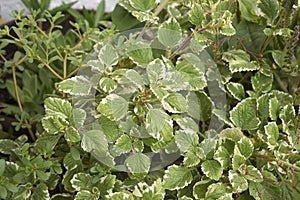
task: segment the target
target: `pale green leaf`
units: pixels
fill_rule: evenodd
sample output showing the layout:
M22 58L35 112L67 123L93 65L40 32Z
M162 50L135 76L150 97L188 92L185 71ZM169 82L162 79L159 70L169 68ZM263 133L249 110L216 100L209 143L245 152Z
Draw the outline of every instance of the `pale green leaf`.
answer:
M71 117L72 113L72 107L71 103L66 100L58 98L57 98L50 97L46 99L44 103L45 103L45 111L47 116L58 116L64 119L67 119Z
M109 67L110 66L116 65L118 62L118 56L117 52L115 48L108 44L104 46L100 49L98 56L99 60L104 64Z
M283 127L283 132L285 132L291 135L293 134L294 124L293 120L295 119L296 115L294 107L290 104L287 105L286 104L280 112L279 117L281 119Z
M170 166L169 166L165 173L163 177L163 185L165 189L174 190L182 189L191 183L193 179L192 173L191 173L190 169L189 169L185 167L174 165Z
M99 198L99 194L94 194L88 190L82 190L78 192L75 197L75 200L88 200L86 199L93 200L98 200Z
M14 152L14 149L15 151L18 147L19 149L19 144L13 140L7 139L1 139L0 142L0 153L5 154L10 154Z
M190 22L195 25L199 25L201 24L204 17L203 9L199 4L195 3L194 4L190 12Z
M209 120L212 114L212 108L213 104L211 99L209 98L205 92L200 92L202 91L198 92L190 92L187 97L187 104L188 108L187 111L189 115L197 120L204 121L202 122Z
M92 150L98 151L101 153L106 153L108 150L108 143L106 138L104 134L101 130L91 130L84 133L83 132L81 146L85 151L89 152L94 151Z
M238 170L241 165L245 163L246 159L245 157L238 152L237 151L236 147L234 150L235 151L232 159L232 166L233 170L236 170L234 171Z
M116 122L111 120L104 116L101 116L98 120L99 125L101 129L105 135L108 141L110 142L114 142L121 136L122 132L122 130L120 130Z
M106 199L113 200L134 200L134 196L133 198L132 194L127 191L120 191L122 192L117 192L111 193L107 195L106 194Z
M277 141L279 138L279 132L278 127L276 123L277 122L269 122L268 124L264 126L265 133L267 136L267 141L268 147L272 149L277 145Z
M153 15L151 12L143 11L132 11L131 13L138 21L142 22L157 23L157 22L159 19L158 17Z
M264 181L262 174L257 168L252 165L241 165L239 169L240 173L243 174L244 177L248 180L255 182L260 182Z
M222 59L228 62L229 64L229 68L232 73L246 71L251 71L258 70L259 68L258 64L252 61L251 63L250 60L250 55L245 52L244 51L239 49L240 50L231 50L223 53L223 55Z
M180 131L180 130L175 132L175 137L174 135L176 145L177 145L181 152L186 152L190 148L192 144L195 144L195 141L198 141L198 138L197 133L189 133L184 131Z
M238 193L240 193L248 189L248 181L242 176L236 172L235 172L231 170L229 171L229 175L228 177L230 182L232 186L233 192Z
M33 192L31 196L31 199L34 200L42 200L40 199L46 200L50 200L50 195L48 189L48 188L45 183L42 183L38 184L38 185L34 187Z
M156 109L150 109L147 114L146 119L146 128L149 134L154 138L158 140L169 141L172 139L173 135L173 123L170 116L163 111L164 110Z
M174 18L169 18L169 19L161 24L158 30L158 39L162 44L168 48L172 48L178 45L182 38L182 35L180 25ZM173 37L170 37L171 36Z
M185 97L179 93L169 93L167 96L163 97L162 102L161 102L165 110L172 113L182 113L186 111L187 107L187 103Z
M254 182L250 182L249 185L249 194L254 198L257 200L273 199L274 195L275 194L270 193L268 189L268 187L266 187L260 183ZM262 192L263 191L265 192Z
M209 185L211 185L211 184L210 180L201 180L203 181L198 181L193 187L193 196L197 199L203 199L205 198L205 194Z
M149 169L150 169L151 161L149 157L142 153L135 153L131 155L125 160L125 163L130 172L134 174L139 173L148 173Z
M74 108L72 114L73 121L75 128L79 128L83 126L86 118L86 114L85 110L78 108Z
M221 165L223 169L225 169L229 166L230 162L230 155L227 149L223 146L219 146L215 153L213 158L218 161Z
M276 121L278 118L280 110L280 104L277 98L275 97L270 99L269 100L269 116L271 120Z
M116 94L109 94L109 95L102 99L97 108L97 111L102 114L108 118L112 120L116 120L117 121L121 119L127 114L128 106L128 102L122 97Z
M58 85L58 89L63 92L72 95L79 95L81 96L90 94L91 90L91 86L92 88L90 81L85 77L80 75L61 81Z
M198 133L199 131L199 126L192 118L188 117L184 117L179 115L180 116L174 116L173 118L180 127L180 128L185 131L183 132L192 133Z
M230 119L235 125L243 130L252 130L257 129L260 123L259 119L258 119L256 110L257 106L256 100L251 98L247 98L238 103L230 112Z
M147 74L150 81L150 83L156 83L158 80L164 78L166 74L166 68L162 60L157 58L148 64L146 70L147 68Z
M237 142L237 146L239 150L239 151L241 154L242 155L247 159L252 155L254 148L254 147L251 140L248 137L244 137L242 138Z
M117 87L117 83L112 79L107 77L102 77L99 82L99 85L100 89L106 93L110 93L114 91Z
M242 17L247 20L253 22L258 22L258 20L259 18L257 13L258 11L256 3L258 1L254 0L239 0L239 4Z
M64 136L67 142L74 143L79 142L81 138L80 135L77 130L73 127L68 127L66 130L65 134Z
M205 199L211 200L220 198L224 195L226 194L226 186L222 183L214 183L210 185L209 185L205 194Z
M239 141L243 136L244 138L243 132L238 128L229 128L222 130L220 134L221 134L221 138L227 139L235 142Z
M69 125L68 121L67 121L63 118L61 116L57 115L58 116L47 116L42 119L42 123L43 127L47 133L52 134L56 134L63 131Z
M201 168L204 174L208 177L217 181L221 178L223 171L223 169L221 165L218 161L212 160L206 160L201 164Z
M261 94L259 93L264 93L268 92L272 89L273 83L273 76L271 75L266 75L260 72L258 72L253 76L251 77L251 81L253 89L256 93Z
M233 82L229 82L226 86L227 89L234 98L240 101L245 98L245 94L244 87L242 84Z
M184 161L183 159L184 166L188 167L192 167L197 165L199 164L201 160L199 159L201 158L203 159L205 157L203 149L198 147L194 147L196 148L193 148L188 151L184 154Z
M259 1L258 6L259 7L261 11L263 16L267 19L267 22L269 25L273 25L278 15L279 11L279 4L277 0L261 0L263 1Z
M5 168L5 161L6 160L2 159L0 161L0 176L4 176L3 175Z
M152 61L153 61L153 57L152 50L149 45L149 44L142 42L141 43L140 41L133 44L130 44L129 42L127 53L129 57L132 61L138 65L142 66L147 65Z
M92 186L93 185L92 180L92 176L86 173L82 173L84 172L75 174L71 180L72 187L77 191L85 190L89 190Z
M117 139L115 146L117 151L120 151L122 153L127 153L131 151L132 147L132 145L131 140L129 136L124 134L125 135L123 135Z
M134 8L140 11L148 11L154 9L156 6L156 1L154 0L129 0L130 5Z
M126 72L125 77L133 84L140 89L142 89L143 85L144 87L144 82L142 76L136 71L131 69L127 71Z

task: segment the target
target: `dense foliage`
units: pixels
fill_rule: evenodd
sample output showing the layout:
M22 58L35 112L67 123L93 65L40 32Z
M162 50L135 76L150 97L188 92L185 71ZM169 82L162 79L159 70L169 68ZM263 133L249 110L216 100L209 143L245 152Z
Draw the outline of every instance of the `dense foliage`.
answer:
M162 199L286 199L291 200L300 198L300 58L299 35L300 9L297 1L209 0L202 1L180 0L165 0L158 3L154 0L121 0L113 12L103 16L103 3L98 6L97 12L90 14L86 11L81 14L74 10L68 13L79 23L74 23L70 32L64 33L59 25L63 16L60 12L37 11L25 18L16 13L16 26L1 29L1 55L4 65L0 72L11 75L12 79L3 79L5 88L17 102L17 106L1 103L7 115L16 114L19 123L14 122L16 129L24 127L28 129L28 134L17 137L11 133L6 133L0 141L0 198L5 199ZM4 47L9 44L14 44L20 48L11 58L5 57ZM46 31L42 29L45 20L51 25Z

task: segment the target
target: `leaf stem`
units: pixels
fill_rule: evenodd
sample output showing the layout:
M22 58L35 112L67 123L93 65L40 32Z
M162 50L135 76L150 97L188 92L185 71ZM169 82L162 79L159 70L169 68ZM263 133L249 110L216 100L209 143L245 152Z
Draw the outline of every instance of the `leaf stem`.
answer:
M15 67L19 64L23 62L27 57L26 54L19 62L12 65L12 70L13 80L15 91L16 96L17 100L18 106L22 114L24 111L24 109L23 109L19 94L18 89L17 81L16 76L16 72ZM37 140L36 139L34 134L31 128L31 127L26 128L28 129L29 134L33 141ZM29 121L26 119L24 119L24 122L28 125L30 125Z

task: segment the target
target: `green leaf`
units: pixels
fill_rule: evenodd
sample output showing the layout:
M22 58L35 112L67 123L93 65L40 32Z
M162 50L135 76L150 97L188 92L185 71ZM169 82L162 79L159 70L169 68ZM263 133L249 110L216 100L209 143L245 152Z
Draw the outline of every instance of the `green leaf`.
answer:
M240 173L248 180L255 182L262 182L264 180L262 174L257 168L252 165L241 165L239 169Z
M33 190L33 194L32 192L31 199L34 200L49 199L50 199L50 195L48 191L48 187L43 183L38 184Z
M189 115L197 120L199 120L203 122L209 120L212 114L212 108L213 104L211 100L207 95L205 92L200 92L202 91L198 92L190 92L187 97L187 107L188 105L187 111Z
M255 62L254 61L250 62L250 55L245 52L244 51L239 49L240 50L230 50L226 52L223 53L223 55L222 59L229 63L229 68L232 73L246 71L251 71L258 70L259 68L258 64Z
M279 132L278 127L276 123L277 122L269 122L268 124L264 126L265 133L267 136L267 141L268 147L272 149L277 145L277 141L279 138Z
M156 6L156 1L154 0L129 0L130 5L134 8L140 11L148 11L154 9Z
M279 4L277 0L265 0L263 1L259 1L258 6L263 14L263 16L267 19L267 23L270 25L273 25L278 15L279 11Z
M190 22L195 25L197 25L201 24L204 17L203 9L202 8L199 4L195 3L194 2L194 6L193 4L191 11L190 9Z
M169 18L169 19L161 24L158 29L158 39L162 44L168 48L172 48L178 45L182 38L181 28L179 23L173 18ZM170 37L171 36L173 37Z
M50 97L46 99L44 103L45 103L45 111L47 116L58 116L64 119L68 119L71 117L72 113L72 107L71 103L66 100L58 98L54 98Z
M91 130L84 133L83 134L82 139L81 146L85 151L90 152L94 150L105 153L108 151L108 143L106 138L104 134L101 130Z
M221 165L218 161L212 160L206 160L201 164L201 168L204 174L208 177L217 181L221 178L223 171L223 169Z
M226 85L227 89L234 98L240 101L245 98L245 94L244 87L243 85L239 83L230 82Z
M232 167L234 171L238 170L241 165L245 163L246 159L245 157L238 152L237 151L235 147L234 152L234 154L232 160Z
M83 76L79 75L62 81L58 84L58 89L63 92L72 95L79 95L81 96L90 94L91 89L91 85L90 81Z
M99 194L94 194L89 191L89 190L82 190L78 192L75 197L75 200L84 200L88 199L93 200L98 200L99 198Z
M92 179L91 175L90 175L86 173L78 173L76 174L75 174L71 180L72 187L77 191L86 190L92 189L91 188L93 184L92 183Z
M108 141L110 142L114 142L121 136L122 132L122 130L120 130L116 122L111 120L104 116L101 116L98 120L99 125L101 129L105 135ZM124 131L126 132L130 131L128 130L129 131Z
M153 57L152 50L148 44L144 42L139 41L134 44L129 44L129 46L127 52L128 55L130 59L131 60L136 64L140 66L148 65L152 60L153 62Z
M7 193L8 193L5 187L1 185L0 186L0 198L2 199L6 199L7 197Z
M251 81L253 89L257 94L269 92L272 88L273 84L273 76L271 75L266 75L260 72L258 72L255 74L256 75L251 77Z
M8 139L1 139L0 142L0 153L5 154L12 154L14 151L15 150L18 148L19 148L18 142L17 144L15 141Z
M107 199L114 200L134 200L134 198L131 193L130 193L127 191L121 191L123 192L119 192L111 193L107 195L106 196Z
M68 127L66 130L65 134L64 136L67 142L74 143L79 142L81 138L80 135L77 130L73 127Z
M188 133L194 133L192 134L198 133L199 129L199 126L192 118L188 117L178 116L174 116L173 118L180 127L183 130ZM198 144L198 139L196 140L197 142Z
M5 168L5 161L6 160L2 159L0 161L0 176L4 176L3 175Z
M249 191L250 195L256 199L260 200L267 199L273 199L274 195L269 192L268 189L269 188L264 187L261 183L251 182L249 184ZM263 191L265 192L262 192Z
M169 166L165 173L163 177L163 185L165 189L174 190L182 189L191 183L193 179L190 169L181 166L173 165L171 166Z
M188 151L184 154L184 161L183 159L184 166L189 167L193 167L199 164L201 160L200 161L200 157L202 159L205 157L203 149L198 147L194 147L196 148L193 148Z
M183 95L182 95L179 93L169 93L167 96L163 97L162 102L161 102L165 110L166 110L171 113L181 113L185 112L187 108L187 104L186 100Z
M67 121L63 118L61 116L57 115L58 116L47 116L42 119L42 123L43 127L47 133L52 134L57 134L64 131L63 130L69 125L68 121Z
M107 66L112 66L117 64L118 62L118 55L116 49L110 45L106 44L108 45L103 46L100 50L98 56L99 60L104 64Z
M230 155L227 149L223 146L219 146L216 152L215 153L213 158L218 161L221 165L223 169L225 169L229 166L230 162Z
M197 199L203 199L205 198L205 194L207 190L208 186L212 183L208 180L202 180L198 182L193 186L193 196Z
M122 32L122 31L129 30L139 24L140 22L134 17L126 10L124 8L117 4L114 10L111 14L112 23L116 26L116 29Z
M253 22L258 22L259 17L258 16L256 13L258 11L256 7L256 1L254 0L239 0L239 4L242 17L247 20Z
M82 109L78 108L74 108L73 110L73 114L72 116L73 120L72 120L74 124L75 128L79 128L83 126L86 118L86 112Z
M114 175L108 174L100 178L100 182L97 183L98 189L99 187L100 193L103 197L104 195L105 194L109 194L112 189L114 188L116 181L116 176Z
M158 140L169 141L172 139L173 135L173 123L170 116L163 111L159 109L150 109L147 114L146 119L146 128L149 134L154 138Z
M230 182L232 186L233 192L238 193L240 193L248 189L248 183L246 179L244 177L237 173L231 170L229 171L229 175L228 177Z
M146 188L143 192L143 199L147 199L158 200L164 199L165 195L165 191L162 184L162 180L159 178L154 181L154 182L151 186Z
M258 119L256 110L257 106L256 100L251 98L247 98L238 103L230 112L230 119L235 125L243 130L252 130L257 129L260 123L259 119Z
M106 93L110 93L114 91L117 87L117 84L113 79L105 77L102 77L99 82L99 85L100 89Z
M166 76L166 68L162 60L157 58L148 64L146 70L147 68L147 74L150 81L150 83L155 83L160 79L161 79Z
M222 196L226 194L226 186L222 183L214 183L210 185L209 185L205 194L205 199L209 200L218 199L222 197Z
M269 116L271 120L276 121L278 118L280 110L280 104L277 98L275 97L270 99L269 100Z
M139 173L148 173L149 169L150 169L151 161L149 157L142 153L134 153L134 154L128 157L125 161L125 163L130 172L134 174Z
M97 108L97 111L102 114L108 118L112 120L116 120L116 121L120 120L127 114L128 106L128 102L122 97L116 94L109 94L109 95L102 99Z
M243 132L238 128L227 128L223 130L222 130L220 134L221 134L221 138L224 138L232 141L235 142L239 141L243 136L244 138Z
M237 143L237 146L239 150L239 151L241 154L242 155L247 159L251 157L252 153L253 153L254 147L251 140L247 137L245 137L241 138Z
M115 146L117 151L120 151L122 153L127 153L131 151L132 149L132 144L131 140L129 136L124 134L125 135L123 135L117 139Z
M127 71L126 72L125 76L129 81L130 79L130 82L140 89L142 89L144 85L144 82L142 76L136 71L131 69Z
M186 152L191 146L193 144L197 143L198 139L197 133L191 133L179 130L175 132L175 137L174 135L176 145L177 145L181 152Z
M279 117L281 119L283 127L283 132L285 132L289 134L290 135L294 134L293 133L294 128L294 124L293 119L295 119L296 115L294 107L290 104L287 105L286 104L280 112Z

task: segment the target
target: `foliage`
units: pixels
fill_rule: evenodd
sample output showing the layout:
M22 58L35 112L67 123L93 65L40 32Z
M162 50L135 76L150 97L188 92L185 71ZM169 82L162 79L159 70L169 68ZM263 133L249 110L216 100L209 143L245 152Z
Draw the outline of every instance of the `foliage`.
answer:
M299 36L299 6L295 1L253 0L225 1L206 0L202 1L167 1L121 0L111 16L113 25L81 42L89 29L74 25L81 45L51 40L57 29L37 36L34 31L43 32L32 28L24 29L12 28L18 37L12 40L2 39L4 45L13 42L23 48L11 62L7 61L7 68L16 78L16 70L29 70L25 66L40 66L39 71L54 70L51 81L56 82L55 94L45 99L41 129L36 131L37 140L32 144L24 134L14 140L8 139L0 140L0 192L2 199L204 199L298 199L300 195L300 108L299 83L300 79ZM115 20L122 20L116 11L126 12L128 28L144 27L119 34L125 27ZM16 16L20 24L34 23L34 17L22 18ZM13 95L23 91L22 99L29 96L23 90L17 89ZM66 51L74 46L82 51ZM53 61L45 54L47 46ZM9 29L0 30L9 36ZM48 80L37 77L42 83ZM21 99L21 106L27 101ZM87 27L92 22L86 22Z

